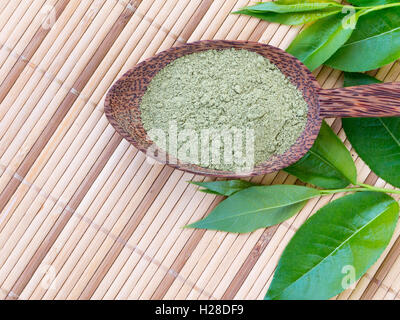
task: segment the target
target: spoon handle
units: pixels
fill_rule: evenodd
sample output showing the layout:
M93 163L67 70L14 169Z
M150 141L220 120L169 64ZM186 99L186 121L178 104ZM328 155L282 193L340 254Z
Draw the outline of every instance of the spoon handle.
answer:
M400 82L395 82L391 83L385 83L359 86L333 89L319 89L320 114L323 118L338 117L344 118L349 117L383 117L400 116Z

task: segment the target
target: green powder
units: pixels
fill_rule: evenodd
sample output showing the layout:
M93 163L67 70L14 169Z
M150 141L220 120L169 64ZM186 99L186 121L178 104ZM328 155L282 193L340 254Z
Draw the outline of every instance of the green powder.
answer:
M239 172L250 169L276 155L282 154L294 144L306 126L308 106L301 93L280 71L275 65L259 54L245 50L225 49L227 50L213 50L187 55L176 60L168 65L153 78L141 102L141 115L143 124L150 138L161 148L181 160L214 169Z

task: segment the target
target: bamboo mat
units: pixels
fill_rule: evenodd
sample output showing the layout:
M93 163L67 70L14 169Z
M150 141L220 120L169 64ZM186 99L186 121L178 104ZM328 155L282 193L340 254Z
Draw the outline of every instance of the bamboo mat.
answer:
M228 13L248 4L246 0L1 0L0 5L0 278L0 299L263 299L282 251L294 233L311 214L340 195L311 200L300 214L278 226L244 235L198 230L182 230L182 226L201 218L220 202L221 198L198 192L187 180L201 181L205 178L145 162L145 157L117 135L104 116L103 107L105 94L117 78L140 61L172 46L201 39L234 39L260 41L285 49L301 29L297 27L282 26ZM400 224L392 242L381 258L354 287L339 295L336 299L398 299L400 288ZM324 67L314 73L324 88L342 86L341 73ZM361 180L382 187L387 184L374 175L351 149ZM300 183L292 176L280 172L252 179L265 184ZM396 63L371 73L384 81L399 81L400 65ZM331 119L329 123L341 138L345 139L340 120Z

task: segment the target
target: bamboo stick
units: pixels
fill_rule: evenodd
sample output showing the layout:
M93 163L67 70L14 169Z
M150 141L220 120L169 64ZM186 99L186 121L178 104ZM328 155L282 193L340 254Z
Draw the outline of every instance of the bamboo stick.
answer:
M146 299L150 298L154 293L155 288L156 290L156 286L152 285L149 281L149 283L143 293L140 297L140 299ZM160 267L157 271L158 275L156 279L160 279L161 280L165 275L166 270L161 270L161 268ZM134 298L138 297L139 293L136 287L132 292L130 296L130 298ZM161 256L162 258L165 253L164 251L160 249L159 252L156 257L157 260L161 260ZM163 266L170 266L173 262L172 258L169 258L170 262L167 263L164 259ZM152 273L148 273L147 271L147 277L151 277L154 283L156 283L155 277ZM228 38L233 32L237 33L239 29L234 27L228 35ZM142 275L140 281L143 283L142 286L146 285L142 279L144 278ZM151 268L155 271L155 266L151 265L148 267ZM248 34L250 35L252 30L248 30ZM168 253L168 256L172 257L171 253ZM176 246L176 240L172 240L175 244ZM253 28L255 27L254 25ZM261 178L260 176L259 179Z
M27 262L35 252L34 246L40 245L43 235L48 233L44 231L50 228L56 221L62 211L62 207L57 206L52 214L46 217L53 223L44 225L42 222L46 216L46 211L53 207L54 203L51 201L46 201L42 210L45 213L36 215L35 219L31 223L26 231L14 248L12 243L8 242L3 249L12 250L10 254L0 270L0 282L3 283L3 287L10 288L10 285L14 284L19 272L22 272L25 265L23 261ZM104 145L99 142L97 142L90 159L87 158L84 166L80 168L81 171L86 169L86 171L90 169L92 162L96 159L103 149ZM109 129L104 133L103 138L110 140L114 132L110 126ZM12 273L9 277L9 271L14 267L17 262L19 262L17 266L18 271L14 268ZM37 229L41 230L37 232L32 231Z
M25 102L39 81L35 80L35 76L42 76L46 73L51 74L55 74L59 71L53 71L48 69L65 43L70 37L76 26L81 20L83 16L91 4L93 0L81 2L73 1L69 3L62 13L41 44L34 53L30 61L26 61L27 65L23 71L19 74L18 78L7 92L7 88L0 89L0 93L3 97L0 104L0 110L1 128L6 125L3 123L10 123L3 118L6 115L14 119L19 110L14 104L17 98L20 99L25 96ZM62 62L56 65L61 69ZM1 130L0 137L5 133ZM64 48L68 52L68 48ZM9 106L7 108L2 106ZM27 85L28 81L30 85Z
M68 59L59 72L57 77L63 82L52 82L49 88L43 96L41 91L38 91L38 97L34 97L35 103L39 100L38 104L34 104L35 107L34 112L28 111L29 118L27 120L24 115L22 119L17 118L19 122L14 121L14 126L8 128L7 133L1 140L0 147L0 152L4 154L1 159L2 163L8 166L10 162L14 161L10 167L15 172L25 157L26 151L19 156L17 160L13 158L16 153L23 143L25 145L25 149L30 150L26 138L33 128L38 126L38 121L42 120L40 124L43 131L44 123L55 111L55 105L59 106L61 102L66 97L70 99L68 93L71 88L66 86L62 87L62 83L72 78L77 78L82 69L85 62L87 63L90 54L88 51L88 57L82 59L82 63L77 68L76 63L76 57L81 56L84 51L86 46L91 42L94 34L97 33L98 42L104 34L98 33L98 28L100 28L110 7L110 5L104 9L104 17L100 16L96 17L93 24L87 30L85 34L86 36L82 38L80 46L73 45L74 50L68 55ZM3 190L7 182L0 179L0 191ZM97 5L99 9L103 6L104 0L98 0ZM41 131L31 135L31 140L34 140ZM26 104L32 106L31 102L29 99ZM98 44L92 42L92 48ZM21 172L21 176L25 176L25 172ZM24 124L20 128L20 123Z
M1 27L0 36L1 41L0 43L1 47L3 46L12 32L15 26L21 18L26 11L27 5L26 1L18 0L14 1L9 1L6 8L4 10L0 15L0 29ZM3 47L1 51L4 51Z
M146 178L145 182L142 187L134 198L130 202L129 199L124 199L123 203L124 203L126 207L123 211L120 218L110 231L111 236L106 239L103 243L101 248L99 252L104 250L102 248L108 248L112 247L115 241L117 241L124 245L125 248L121 252L120 256L125 254L126 252L137 251L135 246L132 247L126 244L126 240L120 237L114 236L120 234L126 224L129 220L133 211L137 209L139 204L142 197L143 192L146 192L151 185L151 184L161 171L161 167L158 166L154 168L149 167L151 170ZM126 205L127 202L129 202L127 206ZM118 203L118 208L120 205ZM113 268L115 265L113 263Z
M116 238L130 221L135 204L129 201L129 195L135 192L137 201L147 194L160 171L152 171L132 153L124 152L124 144L113 142L117 150L106 157L100 147L92 149L96 141L104 144L110 138L106 119L101 114L104 94L117 75L129 64L134 65L139 55L148 56L154 52L139 39L131 40L127 35L121 34L121 40L125 37L127 45L113 46L108 55L75 102L40 156L33 165L6 208L9 213L0 225L13 240L8 239L0 233L0 241L4 246L7 260L12 264L18 261L15 268L0 268L0 278L5 280L0 296L5 298L15 276L23 270L25 263L31 269L27 252L36 246L47 233L46 225L54 225L56 215L71 197L83 197L75 214L60 235L23 291L23 282L29 279L29 273L24 272L25 278L14 285L21 293L21 297L68 297L92 297L169 298L179 297L202 298L221 298L232 284L246 277L236 297L263 298L280 253L294 231L306 217L302 210L299 217L279 227L268 245L247 276L236 275L264 232L259 232L246 236L227 235L219 239L222 248L216 250L210 247L215 235L211 232L181 232L177 230L165 235L163 230L202 216L206 208L213 203L214 197L197 193L176 172L165 178L166 185L156 191L156 195L147 199L141 210L143 226L129 236L128 228L124 238ZM209 29L204 22L193 31L201 36L211 37L213 26L217 29L215 35L229 39L255 37L263 34L265 41L285 48L297 33L296 29L264 23L256 23L257 19L229 15L227 8L230 4L213 2L203 21L212 21L212 11L228 18L215 21ZM348 290L337 298L357 298L374 277L379 264L384 260L387 264L388 273L384 275L373 298L397 299L396 291L397 261L385 258L389 249L358 284L355 290ZM17 104L3 116L10 127L21 110L18 106L29 105L18 95L23 94L24 82L30 81L32 69L26 68L12 89L17 100L9 95L4 99ZM160 43L159 50L169 47L178 38L185 21L183 18L160 26L160 31L151 43ZM108 166L90 177L97 179L94 185L88 184L84 192L76 192L76 186L95 160L98 155ZM376 185L385 185L382 179L377 178L354 152L349 142L344 140L355 161L360 180L367 180ZM326 79L325 87L339 86L343 76L327 68L320 68L319 80ZM57 277L56 288L41 287L46 265L55 262ZM118 241L123 248L118 257L106 260L113 265L96 274L97 265L103 268L102 260L106 252ZM1 182L6 183L13 175L13 164L18 164L18 159L11 155L7 164L0 162ZM294 183L294 178L282 173L264 177L265 183ZM395 79L399 64L395 63L380 70L376 76ZM174 243L184 253L193 245L197 257L186 261L182 255L169 250ZM142 179L149 178L140 191L128 182L132 176ZM339 120L328 119L342 140L346 138ZM43 81L41 89L35 91L39 100L48 87ZM98 279L89 283L90 289L85 290L85 280L94 275ZM330 199L317 201L312 212L326 201L338 198L340 194ZM129 47L135 41L139 43L134 55ZM75 140L91 136L87 145ZM207 258L203 263L193 268L202 255ZM19 223L17 216L23 217L27 211L30 215ZM11 241L17 241L16 254L12 249ZM117 191L125 190L128 195L118 195ZM16 135L23 126L14 126ZM38 54L39 64L46 55ZM235 20L231 29L223 28ZM164 40L162 33L171 30ZM397 227L395 238L400 234ZM10 131L7 139L15 133ZM51 43L44 42L42 48ZM39 211L43 203L44 212ZM112 64L112 71L106 71ZM42 75L36 78L38 84ZM94 216L100 209L100 216ZM87 254L84 248L91 248ZM62 93L53 87L54 92Z
M110 201L116 201L120 198L117 195L119 191L121 195L129 191L133 198L136 193L138 188L141 187L143 181L150 169L150 166L147 166L147 172L140 174L139 169L145 159L140 155L133 156L136 151L131 148L123 163L124 167L128 162L130 174L122 178L115 187L115 191L110 189L108 185L104 184L106 179L102 179L102 183L99 187L103 186L103 190L112 191L113 198L104 203L99 198L98 202L93 200L96 196L96 192L91 191L81 204L77 209L77 213L85 212L80 219L76 219L69 222L63 232L63 236L55 241L54 248L61 248L57 251L53 249L42 263L43 264L49 263L55 267L59 273L57 275L56 282L58 285L55 289L59 290L63 282L61 279L61 268L67 268L65 262L74 250L76 245L80 242L82 238L87 236L85 232L91 232L87 228L91 225L96 226L96 230L105 230L103 226L95 221L97 211L102 207L101 216L108 213L108 211L114 208L109 206ZM40 298L47 292L44 288L37 287L33 295L34 299ZM122 211L120 202L118 202L117 208ZM102 195L103 191L100 193L96 188L97 194ZM47 293L55 296L56 292ZM129 160L134 156L134 161ZM114 186L115 182L113 182L110 186ZM105 232L106 236L109 231ZM120 175L116 174L117 178ZM134 178L130 179L133 176L134 174ZM123 170L120 174L124 172Z
M118 197L118 191L123 192L133 176L138 172L137 164L142 162L141 157L135 157L137 151L130 147L130 150L115 170L115 172L111 177L116 176L110 184L104 184L110 178L110 173L103 170L101 179L97 185L96 192L91 192L88 199L85 198L78 208L76 212L80 213L85 207L89 209L85 215L80 214L83 218L71 220L63 231L63 239L58 239L54 246L62 248L58 252L54 252L56 259L50 263L57 269L57 276L55 280L56 285L54 289L46 292L45 288L37 288L34 294L41 297L46 293L45 300L55 296L67 278L64 274L64 270L70 266L74 269L75 264L73 261L77 262L82 254L82 250L88 249L84 244L91 235L92 229L88 229L89 226L95 226L94 231L102 228L102 221L108 217L110 211L118 200L120 195ZM101 198L95 195L101 195L105 192L112 192L111 197L105 203L101 202ZM130 175L118 182L119 178L124 171L128 166L131 171ZM134 156L136 161L131 161ZM140 187L140 183L136 187ZM64 240L60 244L60 240ZM115 185L115 190L112 189Z
M398 281L400 273L399 269L400 265L400 257L397 257L396 261L394 262L392 267L390 271L380 285L384 292L382 297L380 298L382 299L387 297L385 296L390 296L392 300L400 289L399 286ZM378 291L374 296L375 299L379 296Z
M95 241L95 243L94 241L95 245L97 245L102 242L98 241ZM79 281L79 285L81 282L82 281ZM88 277L89 279L91 278L89 277ZM84 278L86 278L85 276ZM90 260L89 259L89 261L90 261ZM85 281L85 280L84 279L84 281Z
M74 247L66 244L68 240L73 232L85 232L85 227L94 220L96 212L100 212L102 202L92 201L105 191L109 193L115 188L113 195L117 201L119 196L114 196L120 192L124 193L124 188L120 189L120 186L116 184L121 175L127 168L131 170L131 178L136 172L134 166L138 163L134 160L132 163L132 159L139 159L136 155L136 151L123 141L117 149L118 153L114 153L112 157L100 174L95 183L96 187L88 191L89 200L84 199L81 204L76 210L73 216L69 222L65 227L59 237L50 250L41 264L43 266L48 265L52 265L56 271L60 270L62 266L55 263L51 258L60 255L66 251L70 253ZM37 299L41 298L46 289L38 285L42 279L42 274L36 272L20 296L26 297L30 297ZM94 208L90 215L83 215L82 212L86 212L89 208ZM55 290L60 283L57 278L52 290ZM105 181L111 177L115 177L110 184L105 184ZM75 241L79 241L82 237L77 237Z
M90 104L92 104L92 101L90 101ZM103 93L102 92L102 94L103 94Z
M54 7L58 0L37 0L31 4L27 1L23 1L30 10L26 10L24 16L13 26L12 33L4 40L0 38L0 43L4 43L3 49L4 48L8 49L0 51L0 84L4 81L8 74L19 59L30 59L30 57L25 57L24 53L29 44L36 41L35 37L39 34L38 30L48 30L50 28L44 20L54 9ZM55 12L54 11L52 19L56 20ZM41 39L37 39L39 43L43 40L42 36ZM22 54L23 58L19 58ZM43 33L44 36L47 33Z
M38 111L36 115L31 114L30 118L32 122L29 121L25 122L24 127L14 139L4 154L2 158L3 163L8 163L12 162L12 166L15 168L20 165L28 152L20 153L18 158L14 158L20 147L28 151L32 147L34 143L39 137L55 112L57 106L67 99L71 100L69 88L77 89L74 88L74 82L78 81L80 76L105 36L112 26L113 22L118 18L121 9L118 5L113 12L113 15L109 15L114 6L111 2L105 2L105 6L101 12L101 15L97 16L81 41L86 47L76 47L69 56L67 61L62 68L59 73L61 75L60 79L64 80L64 86L62 87L57 83L51 83L56 88L54 96L50 94L46 96L47 100L42 98L39 104L42 108L45 102L49 102L46 106L45 110ZM109 19L104 20L108 16ZM74 65L71 61L75 61Z
M21 197L23 195L22 193ZM13 228L14 227L10 228L13 229ZM32 176L32 178L33 178L33 177Z
M99 113L97 111L93 114L91 115L94 116L93 120L97 115ZM90 129L85 130L91 132L88 130L92 130ZM134 24L133 27L134 28L135 28ZM118 68L117 72L119 70ZM103 120L105 120L104 118ZM125 42L124 41L124 43L125 43ZM114 76L115 76L115 75L114 74ZM112 80L111 79L111 81L112 81ZM98 86L98 88L99 88L99 87ZM102 94L103 94L103 93L102 92ZM107 121L106 120L106 122L107 122Z
M36 176L37 175L31 174L27 176L27 179L30 181L35 182ZM51 167L52 166L48 167L48 172L49 176L52 172L53 173L55 177L55 174L53 171L55 166ZM40 168L38 168L35 170L36 174L39 174L40 170ZM40 188L43 187L44 181L43 184L39 183L36 183ZM47 162L43 159L39 160L39 162L45 163ZM84 6L82 9L82 15L86 9ZM6 221L2 221L4 222L0 227L3 227ZM68 54L68 50L66 50L66 54ZM13 227L10 229L12 230L15 228ZM29 90L26 90L28 93L29 94ZM0 243L1 245L1 241L0 239ZM62 152L62 149L61 151L58 152ZM4 122L1 123L4 124ZM46 181L48 179L47 177ZM0 126L1 128L1 124ZM3 126L2 128L4 128ZM72 33L72 30L71 31ZM65 152L65 149L64 150ZM72 157L72 154L71 155Z
M94 299L103 298L106 291L108 295L112 294L111 290L108 290L111 283L121 286L126 280L119 281L113 281L115 277L122 277L121 269L123 265L122 263L118 263L120 259L113 264L113 266L109 272L108 272L98 288L92 298ZM192 213L194 213L193 208L198 208L199 204L204 198L206 194L195 194L193 198L190 201L190 205L187 206L177 222L177 224L185 224ZM168 239L164 243L160 249L160 252L164 246L168 252L171 245L171 236L168 236ZM178 252L180 246L178 242L172 242ZM187 192L193 192L194 186L189 186ZM176 237L173 239L176 239L177 230L172 230L172 234ZM156 256L153 260L160 261ZM196 177L195 180L202 180ZM164 265L160 266L160 267L164 268ZM113 294L116 295L117 291ZM125 278L126 279L127 274Z
M129 265L132 265L132 263L129 263ZM129 289L128 288L128 290L129 290Z
M168 234L167 232L171 229L171 225L166 231L167 222L162 222L166 215L168 216L187 187L187 183L178 182L182 177L182 173L174 172L162 190L158 197L157 197L141 222L141 228L135 233L136 241L129 240L128 244L133 246L137 243L137 247L143 251L146 247L145 243L152 240L154 236L149 230L159 227L160 223L163 224L164 233ZM92 274L99 264L100 264L103 254L99 254L97 259L92 260L88 267L82 275L79 281L70 294L68 298L73 299L79 298L85 287L80 285L81 281ZM144 255L152 259L153 255L145 251ZM183 175L187 179L191 179L194 175L188 174ZM148 259L141 259L139 263L149 263ZM90 297L81 297L85 299ZM162 229L158 232L161 233Z
M0 17L6 9L9 4L10 6L10 2L12 1L3 1L0 5ZM19 4L19 0L15 1L13 2L16 2L18 4ZM3 27L0 27L0 32L2 28Z
M159 194L152 203L146 215L141 222L141 226L142 224L146 225L144 220L150 219L155 216L153 216L152 212L159 209L171 194L171 190L176 184L179 179L182 175L182 173L173 172L165 186L163 186ZM69 286L68 284L62 288L64 293L65 292L69 299L77 299L85 288L86 283L84 283L82 287L78 286L79 287L73 288L76 283L73 277L69 277L68 280L73 283ZM90 278L85 279L85 276L82 276L81 281L87 282ZM79 277L83 271L82 269L81 272L76 272L75 276ZM93 270L87 271L93 274L96 268ZM60 292L58 297L62 298L62 292ZM92 242L92 245L97 246L96 242ZM90 256L86 261L92 261ZM72 288L76 290L71 292ZM169 200L173 202L173 199ZM101 262L101 259L97 262ZM108 224L107 227L109 228Z

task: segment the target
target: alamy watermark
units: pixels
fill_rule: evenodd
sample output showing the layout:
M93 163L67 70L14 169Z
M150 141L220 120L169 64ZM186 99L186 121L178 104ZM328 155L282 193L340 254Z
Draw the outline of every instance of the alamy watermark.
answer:
M198 131L190 129L184 129L178 130L178 124L174 121L170 121L167 132L162 129L152 129L147 132L148 135L155 144L147 150L147 155L153 158L172 164L177 164L177 159L183 162L199 165L203 167L218 168L229 168L229 171L242 172L251 170L254 166L254 155L255 133L253 129L245 128L235 128L223 129L209 128ZM160 149L166 152L174 157L167 159L165 153L160 151Z
M43 18L42 21L42 28L46 30L48 30L52 28L56 22L57 18L56 10L54 6L48 5L46 5L41 9L40 14Z
M356 10L353 6L347 5L342 8L342 13L347 15L342 19L342 25L343 29L350 29L354 30L356 28L357 20Z
M341 286L342 285L343 290L351 289L355 289L356 283L356 270L354 266L352 265L344 265L342 269L342 274L346 275L342 278Z
M56 281L55 281L57 273L55 267L51 265L45 265L41 266L38 270L38 274L43 274L43 277L40 283L40 285L43 289L47 290L51 290L56 289Z

